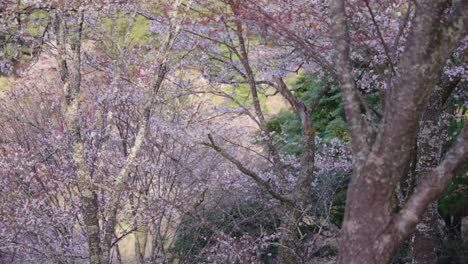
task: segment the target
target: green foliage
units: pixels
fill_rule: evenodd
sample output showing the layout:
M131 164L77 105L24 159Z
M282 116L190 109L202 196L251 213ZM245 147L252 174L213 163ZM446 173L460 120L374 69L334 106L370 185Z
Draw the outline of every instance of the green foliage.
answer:
M314 76L303 74L293 82L294 95L301 100L307 105L312 105L327 85L330 86L327 91L321 98L312 114L312 118L316 130L317 136L321 138L325 144L334 138L337 138L346 142L350 139L345 119L343 104L340 91L334 83L329 83ZM269 120L268 127L270 130L275 132L275 139L281 151L290 154L299 154L301 149L300 143L301 135L301 122L299 116L290 110L282 110L275 116Z
M458 217L462 216L468 208L468 178L465 176L468 172L468 166L466 166L458 172L459 177L455 178L443 194L438 201L438 205L439 209L443 215L448 215ZM450 121L447 131L449 136L447 136L445 149L448 149L454 142L458 136L466 122L462 119L454 119ZM466 109L457 108L456 111L459 111L460 114L466 114Z
M307 105L312 105L315 100L319 97L323 89L327 89L327 85L329 87L327 91L320 100L312 115L317 134L321 138L326 142L334 138L338 138L344 141L348 141L349 137L346 124L342 98L339 89L335 83L327 83L327 81L314 76L306 75L302 75L296 81L294 89L298 89L293 93Z
M463 216L466 212L468 208L468 177L459 177L454 180L441 197L438 202L439 210L445 215L451 214L449 215Z
M151 34L149 31L149 21L144 17L140 15L136 15L135 20L132 27L130 29L132 16L131 17L123 13L117 13L114 18L109 17L103 18L102 25L102 29L109 32L110 38L105 40L102 40L104 45L101 46L101 49L105 49L112 56L117 56L118 52L118 47L123 47L126 35L128 30L130 30L129 37L130 42L128 47L131 48L137 45L143 45L149 43Z
M18 17L17 23L12 23L9 25L8 32L4 32L0 31L0 64L12 66L21 63L28 62L39 54L43 40L42 38L46 30L51 27L49 13L43 10L37 9L28 14ZM9 74L12 72L3 72L3 74Z
M267 124L268 128L271 132L275 132L275 136L276 142L279 147L280 151L286 153L299 155L301 148L300 144L301 136L301 123L300 119L298 115L290 111L286 110L282 110L273 118ZM285 137L287 141L282 141L281 136Z

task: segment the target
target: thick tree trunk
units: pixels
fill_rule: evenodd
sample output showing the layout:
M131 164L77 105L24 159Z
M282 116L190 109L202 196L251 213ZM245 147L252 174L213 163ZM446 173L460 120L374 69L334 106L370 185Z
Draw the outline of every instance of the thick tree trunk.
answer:
M464 255L467 256L468 256L468 216L466 216L461 219L461 238L462 236Z
M416 173L412 174L417 176L416 182L420 182L422 176L429 171L434 168L439 164L442 157L442 153L443 139L445 134L440 122L440 116L442 112L444 104L455 87L457 82L442 82L442 85L437 86L430 98L428 106L421 119L417 140L417 158ZM413 239L413 262L419 264L433 264L437 262L437 254L439 231L439 222L441 218L437 210L437 203L433 202L429 207L423 216L421 221L416 227Z
M353 76L350 55L350 42L347 17L345 11L345 0L331 1L332 27L334 33L336 50L335 63L344 101L347 121L350 130L353 155L353 176L348 188L346 208L340 244L340 263L346 264L361 263L389 263L394 250L412 233L429 205L440 196L456 174L456 170L468 161L468 126L466 126L454 144L437 167L426 172L410 198L397 213L392 212L392 198L397 183L403 177L410 158L411 149L417 132L421 114L425 111L429 97L439 80L441 72L447 60L468 30L464 25L468 22L468 7L463 4L458 5L449 23L444 23L444 14L449 6L447 1L420 1L413 21L404 52L385 99L385 111L375 142L366 142L370 137L368 124L362 117L356 84Z
M353 178L358 180L351 184L348 191L347 205L344 222L342 228L342 235L340 243L340 263L346 264L363 263L373 264L388 263L395 246L391 244L390 237L381 236L384 232L385 228L389 225L391 219L390 210L391 207L390 198L392 194L386 187L387 182L379 180L373 172L377 170L369 165L365 168L360 169L358 173L354 173ZM361 186L361 188L354 188L354 184Z
M298 220L297 218L297 214L289 212L282 217L281 221L281 231L280 244L278 253L278 257L279 263L286 264L294 264L299 263L298 252L298 245L297 224ZM287 212L288 210L284 210Z
M422 221L416 227L413 239L413 263L420 264L433 264L437 263L437 255L436 250L438 246L437 232L438 214L437 209L437 205L434 203L429 206L429 207L423 217Z

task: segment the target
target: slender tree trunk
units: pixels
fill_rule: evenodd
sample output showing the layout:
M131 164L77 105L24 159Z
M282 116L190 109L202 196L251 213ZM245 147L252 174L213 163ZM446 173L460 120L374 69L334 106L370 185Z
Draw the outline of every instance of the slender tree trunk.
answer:
M98 202L93 180L91 178L86 160L84 149L84 143L81 137L81 126L79 120L79 114L81 95L81 37L83 25L83 13L79 12L76 25L73 29L76 33L72 40L67 35L65 21L63 17L63 11L58 11L56 18L56 22L58 53L58 58L60 78L64 84L63 88L65 97L66 108L64 117L70 139L73 160L81 194L82 209L83 219L87 233L88 240L89 260L91 264L100 264L100 231L98 213ZM71 58L68 65L67 58L67 40L71 40L70 46L72 51Z
M138 201L136 205L133 193L129 195L129 200L132 211L132 218L134 219L131 224L134 230L133 234L134 240L134 245L135 263L139 264L143 264L144 262L144 250L142 254L141 244L139 236L137 213L136 211L138 206Z
M247 49L243 33L243 28L241 23L237 21L236 26L236 33L238 37L239 43L240 52L234 50L242 64L244 69L246 73L246 79L249 85L255 112L257 117L256 121L262 133L262 135L266 137L266 145L274 163L274 170L282 185L286 187L288 183L286 179L284 169L284 165L280 157L278 150L274 145L272 136L268 128L266 120L261 107L259 96L258 97L257 85L254 73L251 67Z
M122 263L122 256L120 252L120 248L118 244L115 247L115 248L117 263L120 263L118 264Z
M291 105L300 118L302 131L301 140L301 148L300 170L297 179L293 195L294 204L294 208L289 208L288 212L282 220L282 226L281 247L279 253L280 263L300 263L300 257L302 253L302 241L298 233L298 224L303 220L301 219L309 213L311 205L311 195L312 183L314 175L315 147L315 129L311 117L312 110L299 100L295 98L284 82L281 78L276 78L278 89Z
M154 82L150 90L150 94L147 99L143 108L143 115L138 121L138 130L136 135L134 144L131 148L129 152L124 165L116 176L114 189L112 193L107 211L108 218L106 223L103 241L103 251L102 262L106 264L110 263L110 253L112 241L117 220L117 215L120 203L120 198L132 169L135 161L140 151L148 129L152 109L167 72L167 65L169 60L169 56L175 40L180 30L181 24L185 16L185 11L191 6L191 2L187 0L184 13L179 14L178 8L182 5L182 0L177 0L173 2L171 17L168 31L166 35L157 61L158 69Z

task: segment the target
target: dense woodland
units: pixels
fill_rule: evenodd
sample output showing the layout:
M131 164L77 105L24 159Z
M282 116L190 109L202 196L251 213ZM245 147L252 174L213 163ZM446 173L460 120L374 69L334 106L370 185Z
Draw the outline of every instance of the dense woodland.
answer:
M468 2L464 0L153 0L1 0L0 13L0 263L141 263L312 263L371 264L394 263L468 263Z

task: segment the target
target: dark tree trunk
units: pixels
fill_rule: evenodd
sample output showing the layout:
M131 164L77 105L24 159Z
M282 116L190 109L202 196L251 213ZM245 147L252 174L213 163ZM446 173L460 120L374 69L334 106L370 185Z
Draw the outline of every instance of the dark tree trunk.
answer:
M445 103L457 84L459 80L450 81L446 78L441 80L441 84L437 86L429 100L428 106L421 119L417 139L417 157L416 172L411 174L417 176L416 182L420 182L424 174L438 166L442 157L442 148L446 130L441 124L441 116ZM437 209L437 203L435 202L430 205L417 226L412 240L413 244L413 262L420 264L433 264L437 262L437 250L439 247L440 236L443 235L439 226L442 220Z
M468 216L466 216L462 218L461 223L461 238L462 236L464 254L462 254L466 257L468 257Z
M422 264L433 264L437 263L437 253L436 251L438 247L437 230L437 224L439 219L436 204L434 203L429 206L429 207L423 217L422 221L416 226L416 230L414 234L413 241L413 263Z

